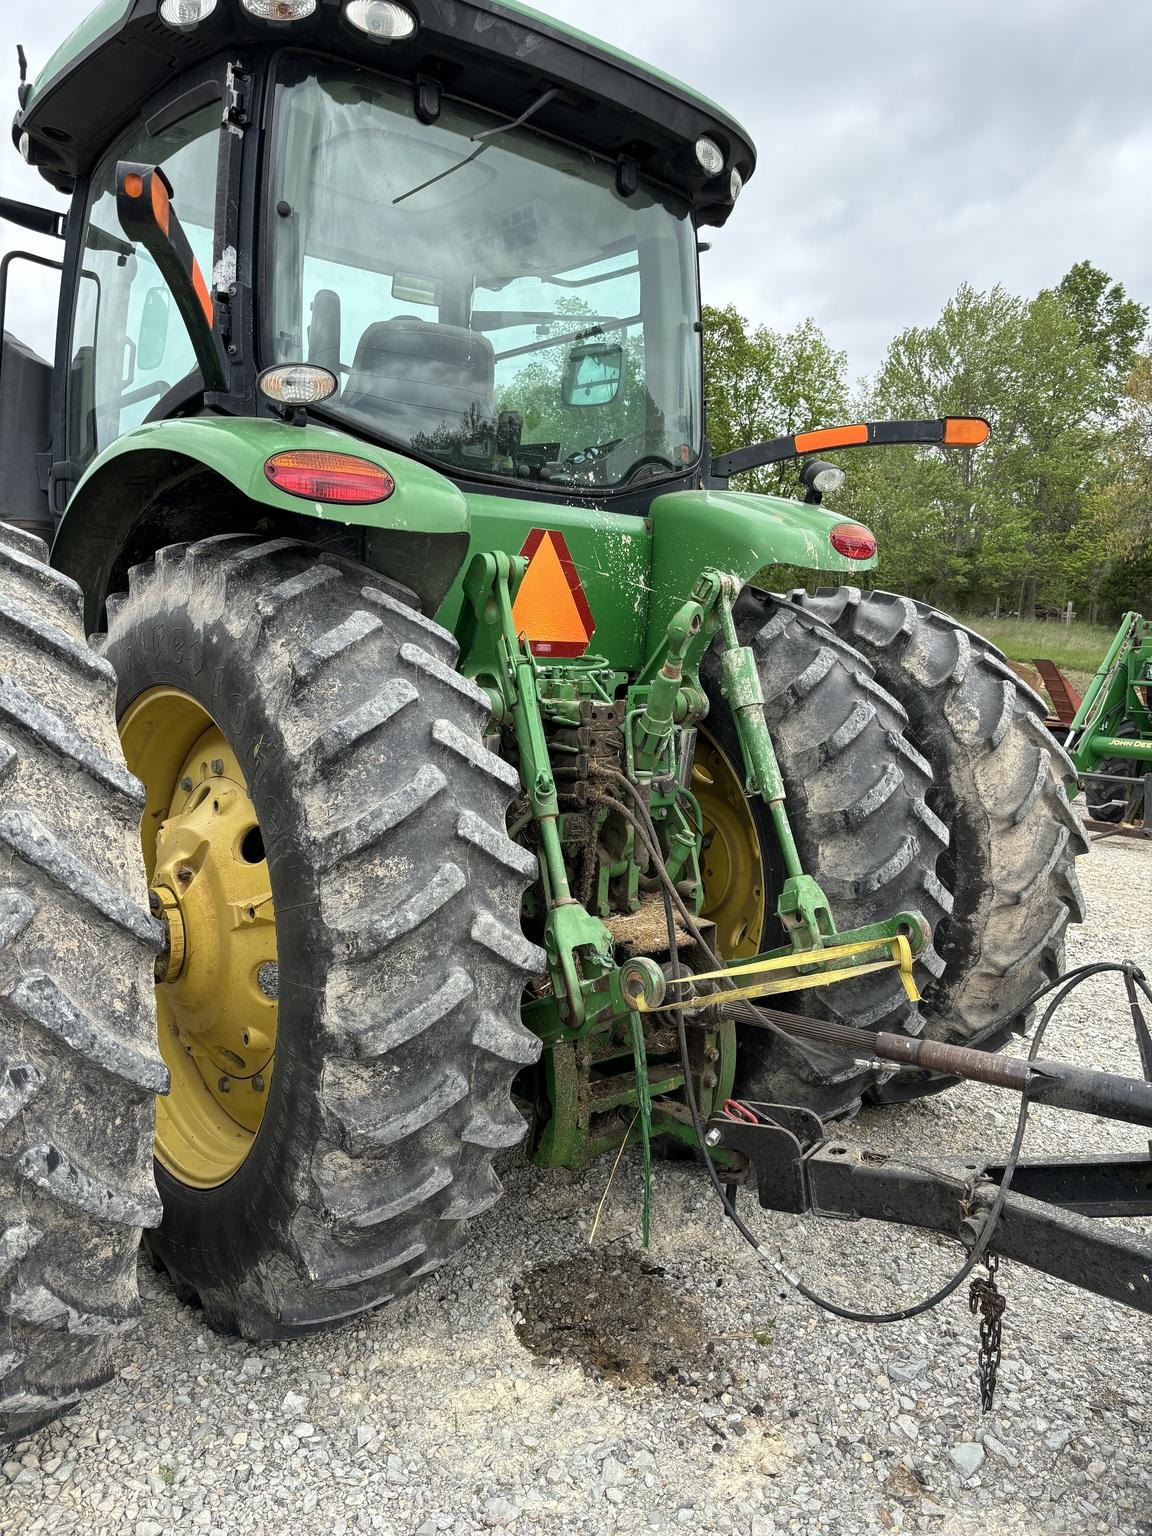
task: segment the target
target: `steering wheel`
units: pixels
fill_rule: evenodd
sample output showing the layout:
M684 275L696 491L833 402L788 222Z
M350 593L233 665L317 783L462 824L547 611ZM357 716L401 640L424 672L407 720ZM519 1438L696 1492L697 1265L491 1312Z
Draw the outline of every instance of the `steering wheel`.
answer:
M627 477L627 481L630 482L638 478L646 466L656 466L677 473L677 467L671 460L659 455L651 454L639 459L632 467Z

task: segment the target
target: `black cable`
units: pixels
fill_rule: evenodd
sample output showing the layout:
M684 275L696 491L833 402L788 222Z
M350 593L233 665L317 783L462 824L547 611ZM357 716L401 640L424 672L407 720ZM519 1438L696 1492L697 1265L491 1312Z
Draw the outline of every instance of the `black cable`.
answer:
M798 1281L795 1286L800 1294L826 1311L849 1320L875 1323L902 1321L922 1314L953 1294L971 1273L988 1249L1008 1196L1019 1159L1029 1115L1030 1102L1026 1088L1022 1095L1015 1135L996 1197L986 1216L979 1235L965 1262L953 1277L931 1296L914 1306L887 1313L868 1313L845 1307L820 1296ZM1152 996L1139 969L1130 962L1092 962L1046 984L1033 994L1023 1012L1051 993L1055 993L1037 1027L1028 1058L1035 1060L1049 1024L1059 1007L1076 988L1095 975L1118 971L1123 974L1129 987L1139 986L1152 1002Z
M760 1261L785 1279L802 1297L830 1314L855 1322L882 1323L906 1321L926 1313L956 1292L981 1261L989 1247L1009 1193L1023 1145L1030 1105L1027 1089L1022 1093L1015 1134L996 1196L964 1264L943 1286L916 1304L890 1312L869 1312L844 1306L814 1291L786 1268L781 1257L773 1260L738 1214L721 1181L708 1148L694 1088L682 1006L674 1010L687 1101L697 1141L710 1180L725 1211ZM1152 994L1140 969L1128 961L1089 963L1040 987L1021 1010L1024 1014L1048 994L1056 991L1037 1028L1028 1059L1034 1060L1052 1017L1070 994L1092 976L1113 972L1123 973L1132 1005L1137 987L1152 1001ZM667 889L663 891L670 942L675 943L675 925Z
M786 1268L781 1257L773 1260L738 1213L719 1176L709 1150L694 1088L682 1005L673 1009L688 1106L700 1153L711 1182L726 1213L761 1262L783 1277L802 1297L835 1316L855 1322L886 1323L910 1320L932 1309L953 1294L971 1274L987 1252L1011 1188L1026 1133L1030 1104L1027 1087L1022 1093L1015 1134L996 1195L967 1258L958 1271L934 1293L914 1305L887 1313L867 1312L841 1305L815 1292ZM1039 987L1020 1010L1024 1016L1045 997L1055 992L1037 1027L1027 1060L1035 1060L1049 1023L1062 1003L1084 982L1097 974L1122 973L1135 1023L1139 1010L1134 993L1138 987L1152 1004L1152 992L1142 971L1131 962L1089 962ZM634 784L616 770L605 770L626 787L639 808L661 880L670 956L675 957L678 947L672 903L675 899L700 945L717 970L725 968L700 934L693 914L689 914L664 866L658 835L648 807ZM636 820L619 801L610 801L638 831ZM761 1013L768 1027L787 1035ZM791 1036L787 1043L802 1050Z

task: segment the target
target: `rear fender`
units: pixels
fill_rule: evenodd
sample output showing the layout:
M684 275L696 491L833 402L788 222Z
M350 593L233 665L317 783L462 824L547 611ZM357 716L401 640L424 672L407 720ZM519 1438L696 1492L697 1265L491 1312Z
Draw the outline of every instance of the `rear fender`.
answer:
M745 580L774 565L856 575L875 566L877 557L853 560L840 554L830 543L831 530L849 520L823 507L775 497L714 490L677 492L655 498L650 509L652 532L652 599L648 632L650 645L659 640L672 614L686 600L699 573L708 567L730 572Z
M83 585L86 595L86 621L90 630L98 628L106 597L120 582L125 564L144 559L165 544L231 531L296 532L333 544L340 530L360 531L360 556L416 592L426 612L434 613L455 578L467 552L470 522L468 501L448 479L416 461L335 430L315 425L299 428L278 421L252 418L198 417L145 424L117 440L90 467L74 491L53 543L52 562ZM383 502L361 506L332 505L289 495L270 483L263 469L270 455L291 449L350 453L383 467L392 475L397 489Z

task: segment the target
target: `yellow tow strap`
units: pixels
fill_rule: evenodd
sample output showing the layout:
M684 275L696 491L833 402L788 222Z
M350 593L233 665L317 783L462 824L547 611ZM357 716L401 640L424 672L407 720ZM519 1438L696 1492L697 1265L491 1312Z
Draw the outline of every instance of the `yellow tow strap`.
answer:
M829 985L886 969L897 969L908 998L915 1003L921 998L912 973L913 957L908 939L901 934L890 938L868 940L824 947L818 951L795 953L734 965L718 971L682 978L679 985L694 986L702 982L727 980L746 975L761 975L764 979L742 986L730 987L715 995L715 1000L749 999ZM639 1002L640 1011L656 1013L681 1007L687 999L683 998L651 1007ZM835 963L861 955L880 952L887 958L838 967ZM794 973L772 977L775 972Z

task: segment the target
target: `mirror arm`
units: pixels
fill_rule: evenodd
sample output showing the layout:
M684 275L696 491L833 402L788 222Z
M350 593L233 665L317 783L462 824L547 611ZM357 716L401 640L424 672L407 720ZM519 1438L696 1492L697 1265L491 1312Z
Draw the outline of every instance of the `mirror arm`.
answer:
M0 218L27 230L54 238L63 239L66 231L67 215L58 211L44 208L5 197L0 197Z
M784 436L718 456L712 463L712 477L725 480L739 473L815 453L850 447L885 446L904 444L946 447L976 447L986 440L990 431L988 423L978 416L929 420L909 420L859 423Z
M116 166L117 212L126 237L142 245L157 265L184 322L207 390L225 390L228 385L228 362L218 333L214 300L186 234L171 203L172 189L162 170L157 167L123 161Z

